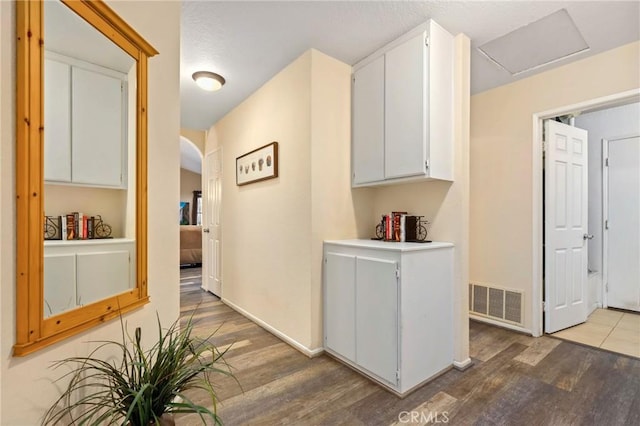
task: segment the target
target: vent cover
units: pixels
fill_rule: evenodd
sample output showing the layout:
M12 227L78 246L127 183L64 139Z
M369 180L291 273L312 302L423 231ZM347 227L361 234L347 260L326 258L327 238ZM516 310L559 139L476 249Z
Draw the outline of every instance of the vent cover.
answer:
M522 304L523 293L520 291L509 290L501 288L485 286L471 283L469 284L470 306L470 312L485 317L508 323L522 325Z

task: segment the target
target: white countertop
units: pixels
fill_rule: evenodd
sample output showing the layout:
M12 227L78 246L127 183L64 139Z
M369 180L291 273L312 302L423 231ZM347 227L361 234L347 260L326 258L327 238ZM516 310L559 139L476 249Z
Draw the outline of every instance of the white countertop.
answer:
M418 251L434 249L454 247L454 244L449 242L442 242L434 241L429 243L397 242L366 239L352 239L350 240L325 240L323 244L329 244L345 246L376 249L380 250L399 251L403 252L408 251Z
M135 239L129 238L98 238L94 239L72 240L44 240L44 247L60 247L69 246L92 245L105 245L116 244L131 243L135 243Z

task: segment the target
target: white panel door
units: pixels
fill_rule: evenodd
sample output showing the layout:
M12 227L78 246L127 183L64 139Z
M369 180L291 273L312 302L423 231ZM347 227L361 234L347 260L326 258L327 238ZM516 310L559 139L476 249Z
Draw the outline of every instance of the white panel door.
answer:
M359 365L393 385L397 385L398 357L398 293L397 262L387 260L363 257L357 257L356 262L356 360Z
M123 183L123 112L122 81L113 77L75 67L72 68L72 181L78 183L120 187Z
M587 131L553 121L547 120L545 124L546 145L545 160L545 267L544 275L545 285L545 332L551 333L586 321L587 315L587 227L588 223L587 150Z
M355 301L356 257L352 255L347 255L328 252L325 258L325 268L324 272L325 280L325 316L324 323L325 343L326 347L356 363L355 311Z
M204 186L203 190L204 200L203 255L203 275L202 288L220 297L222 296L222 255L221 248L222 228L221 224L222 204L222 147L207 154L204 163Z
M112 251L81 253L77 253L77 305L82 306L124 292L133 287L133 283L131 279L130 251L126 250L114 250Z
M76 307L76 258L75 254L63 254L59 255L44 255L44 317L46 318Z
M429 126L425 94L426 90L426 61L427 55L425 43L426 33L421 33L389 51L385 56L385 177L390 178L425 174L426 130Z
M353 174L353 185L384 180L384 55L354 72L353 91L353 132L352 136Z
M48 181L71 182L71 69L70 65L45 58L44 65L44 85L45 89L44 98L44 179Z
M607 274L606 281L608 289L606 298L608 306L636 311L640 311L640 137L635 137L608 141L608 207L607 218L608 222L607 239Z

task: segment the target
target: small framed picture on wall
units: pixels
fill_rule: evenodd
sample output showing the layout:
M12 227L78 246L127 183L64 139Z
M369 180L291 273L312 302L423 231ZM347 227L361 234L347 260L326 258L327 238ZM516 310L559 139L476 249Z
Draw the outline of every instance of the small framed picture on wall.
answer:
M241 156L236 158L236 182L238 186L261 181L278 177L278 142L273 142L256 149Z

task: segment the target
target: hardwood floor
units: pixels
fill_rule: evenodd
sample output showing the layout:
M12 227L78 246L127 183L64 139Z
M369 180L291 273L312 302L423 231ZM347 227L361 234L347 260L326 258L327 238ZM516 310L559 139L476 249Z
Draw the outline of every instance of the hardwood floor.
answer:
M393 425L434 423L460 425L640 425L640 360L548 337L534 338L476 322L470 324L470 351L475 365L464 372L451 370L403 399L398 398L362 376L326 355L310 359L223 304L214 296L201 290L191 276L192 283L181 285L181 313L184 319L192 313L197 332L205 336L218 329L212 341L223 348L232 344L225 358L242 387L229 377L216 376L215 385L219 399L218 412L225 425ZM176 425L202 424L197 415L176 416ZM205 401L200 395L192 393L193 400Z

